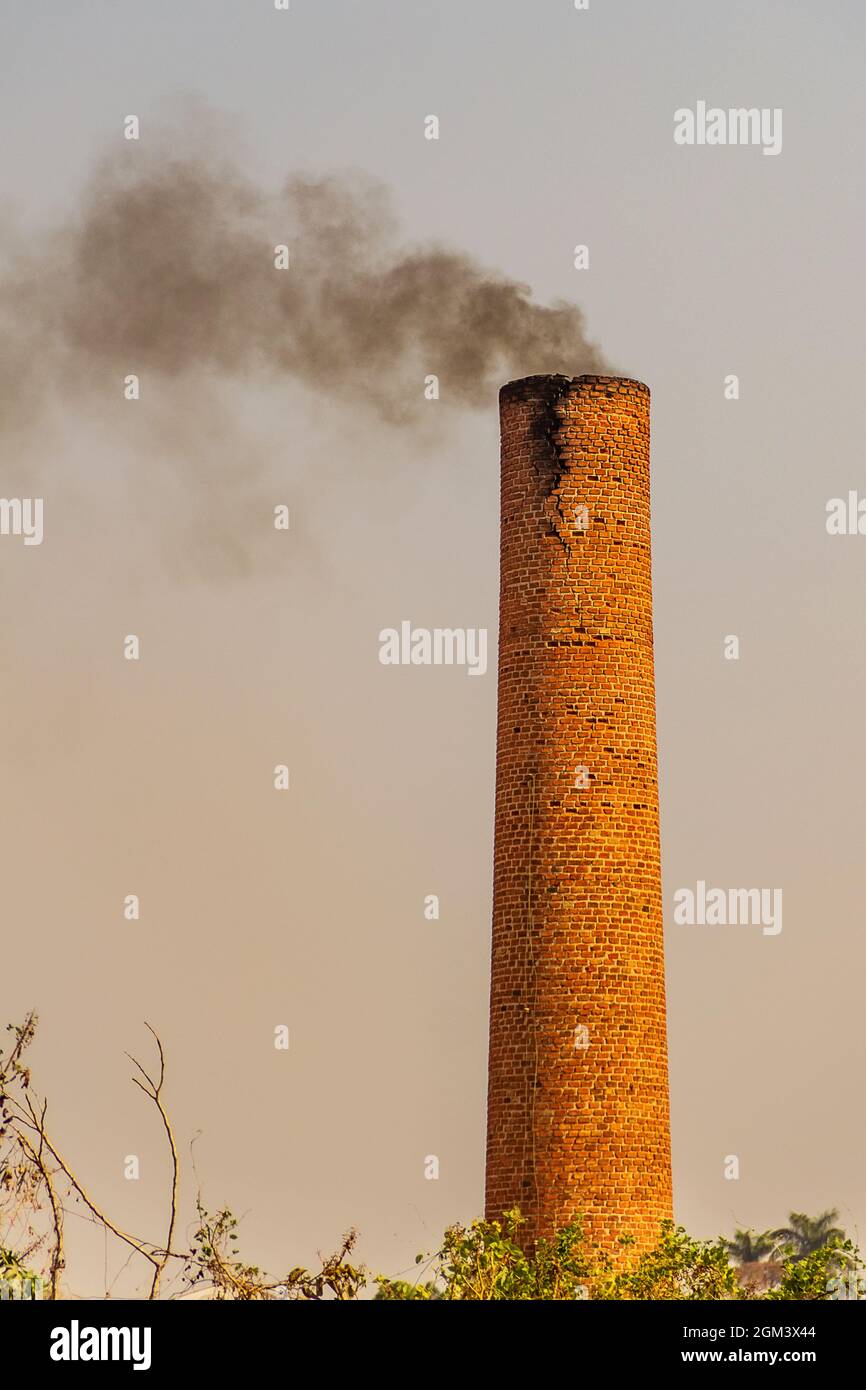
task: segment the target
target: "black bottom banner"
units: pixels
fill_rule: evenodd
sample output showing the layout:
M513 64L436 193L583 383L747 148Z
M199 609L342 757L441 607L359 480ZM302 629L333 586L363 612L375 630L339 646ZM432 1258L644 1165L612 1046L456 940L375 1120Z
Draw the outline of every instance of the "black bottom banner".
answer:
M518 1355L523 1336L538 1336L539 1316L549 1337L576 1336L574 1351L579 1361L583 1347L596 1369L619 1370L752 1366L774 1369L801 1365L825 1375L856 1363L864 1327L856 1307L830 1302L602 1302L577 1301L571 1307L518 1304L508 1324L498 1322L505 1310L480 1315L467 1306L449 1316L414 1305L407 1325L395 1311L370 1306L344 1310L335 1324L326 1309L288 1308L276 1302L64 1302L5 1300L0 1303L4 1382L12 1385L14 1373L90 1378L102 1372L159 1375L174 1371L218 1370L222 1378L254 1374L265 1367L294 1362L305 1349L319 1356L341 1329L353 1348L346 1370L348 1375L375 1357L379 1364L394 1335L409 1334L420 1344L436 1329L438 1339L453 1332L464 1350L478 1349L480 1359L497 1363L496 1347L505 1355Z

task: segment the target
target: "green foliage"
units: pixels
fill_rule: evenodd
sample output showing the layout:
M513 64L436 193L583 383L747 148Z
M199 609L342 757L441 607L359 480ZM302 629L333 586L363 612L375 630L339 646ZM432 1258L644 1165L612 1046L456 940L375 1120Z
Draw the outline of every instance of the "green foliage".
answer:
M630 1268L616 1271L600 1283L594 1294L595 1298L607 1300L682 1300L687 1301L736 1299L742 1296L734 1268L730 1265L727 1244L724 1240L697 1240L689 1236L685 1229L667 1220L661 1224L660 1239L655 1247L641 1256Z
M517 1209L505 1212L501 1221L473 1220L469 1226L457 1224L446 1230L442 1246L427 1262L434 1275L423 1283L411 1283L379 1276L377 1298L390 1300L401 1299L481 1301L496 1300L525 1301L585 1298L593 1266L585 1248L579 1222L566 1226L549 1241L541 1240L530 1253L518 1245L518 1232L523 1219ZM419 1263L426 1257L418 1255Z
M36 1275L29 1269L24 1266L19 1256L13 1251L4 1247L0 1247L0 1280L6 1281L16 1279L35 1279Z
M22 1297L27 1290L27 1297L37 1297L36 1290L40 1282L38 1275L24 1264L19 1254L9 1248L0 1246L0 1293L5 1289L15 1291L15 1297Z
M793 1256L785 1262L782 1279L778 1287L768 1292L765 1297L770 1300L817 1300L826 1301L838 1298L840 1281L853 1278L856 1282L859 1271L865 1268L856 1247L850 1240L837 1238L806 1254Z
M812 1253L786 1260L778 1288L763 1292L743 1289L730 1256L773 1249L769 1236L756 1237L753 1232L737 1232L733 1240L698 1240L672 1222L661 1222L659 1239L653 1249L629 1261L629 1240L623 1240L617 1260L585 1244L579 1222L566 1227L549 1241L539 1241L534 1249L524 1250L519 1243L520 1213L516 1209L505 1213L501 1221L473 1221L469 1226L455 1225L446 1231L442 1246L431 1257L417 1256L417 1263L424 1262L424 1279L414 1282L378 1276L376 1298L391 1300L500 1300L519 1301L588 1299L610 1301L654 1300L705 1301L780 1299L827 1299L847 1296L844 1280L865 1267L851 1241L832 1241Z

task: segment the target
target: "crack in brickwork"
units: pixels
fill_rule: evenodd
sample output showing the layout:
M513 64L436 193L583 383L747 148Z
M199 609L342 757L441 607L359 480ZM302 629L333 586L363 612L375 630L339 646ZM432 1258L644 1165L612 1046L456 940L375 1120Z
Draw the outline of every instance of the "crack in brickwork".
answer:
M518 1204L526 1215L529 1241L582 1214L591 1237L609 1246L629 1234L643 1250L656 1239L659 1220L672 1214L653 662L649 513L649 392L642 384L619 378L547 376L511 383L501 392L502 512L499 676L486 1207L491 1218ZM575 766L589 767L589 787L573 787ZM589 529L575 528L576 507L589 508ZM588 1048L574 1047L578 1023L589 1028Z

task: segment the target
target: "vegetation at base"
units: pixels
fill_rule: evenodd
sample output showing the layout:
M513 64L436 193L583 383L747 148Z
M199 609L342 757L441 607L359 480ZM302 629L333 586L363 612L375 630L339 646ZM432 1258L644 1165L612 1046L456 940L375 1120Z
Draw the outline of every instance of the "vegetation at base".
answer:
M446 1230L441 1247L431 1256L417 1255L416 1264L424 1264L425 1275L414 1283L379 1275L376 1280L378 1299L496 1300L522 1301L585 1298L592 1267L579 1222L566 1226L551 1240L540 1240L532 1253L525 1252L517 1238L522 1219L517 1209L504 1214L502 1221L473 1220L468 1226L456 1224Z
M741 1283L736 1266L731 1263L729 1240L699 1240L672 1222L662 1222L656 1246L630 1261L626 1241L622 1259L612 1260L609 1253L585 1244L579 1222L567 1226L550 1241L539 1241L534 1251L526 1252L519 1243L520 1214L516 1209L505 1213L501 1221L474 1220L467 1226L455 1225L447 1230L441 1247L431 1256L417 1256L426 1273L416 1282L377 1277L378 1299L534 1300L588 1299L609 1301L660 1300L828 1299L836 1296L864 1266L854 1245L836 1230L820 1248L788 1255L781 1262L777 1286L757 1294ZM778 1249L771 1243L767 1255Z

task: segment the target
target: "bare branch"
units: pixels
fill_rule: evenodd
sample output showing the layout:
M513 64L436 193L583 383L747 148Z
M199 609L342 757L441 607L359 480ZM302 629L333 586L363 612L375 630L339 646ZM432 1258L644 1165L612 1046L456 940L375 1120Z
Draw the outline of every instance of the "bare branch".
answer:
M154 1270L149 1297L152 1301L158 1297L162 1273L171 1254L171 1248L177 1217L179 1182L179 1157L171 1124L161 1098L161 1092L165 1075L165 1061L164 1050L159 1036L149 1023L144 1023L155 1039L159 1054L160 1066L158 1082L152 1078L135 1058L130 1058L148 1084L149 1090L136 1077L131 1078L155 1104L163 1125L171 1154L172 1171L169 1220L165 1249L153 1257Z
M39 1171L46 1188L52 1213L52 1220L54 1235L54 1243L50 1267L50 1295L52 1300L58 1300L60 1275L65 1266L63 1230L63 1211L57 1195L52 1176L44 1160L43 1152L45 1147L44 1130L40 1129L38 1149L34 1147L25 1135L18 1133L18 1141ZM47 1107L45 1102L42 1109L42 1119L43 1123Z

